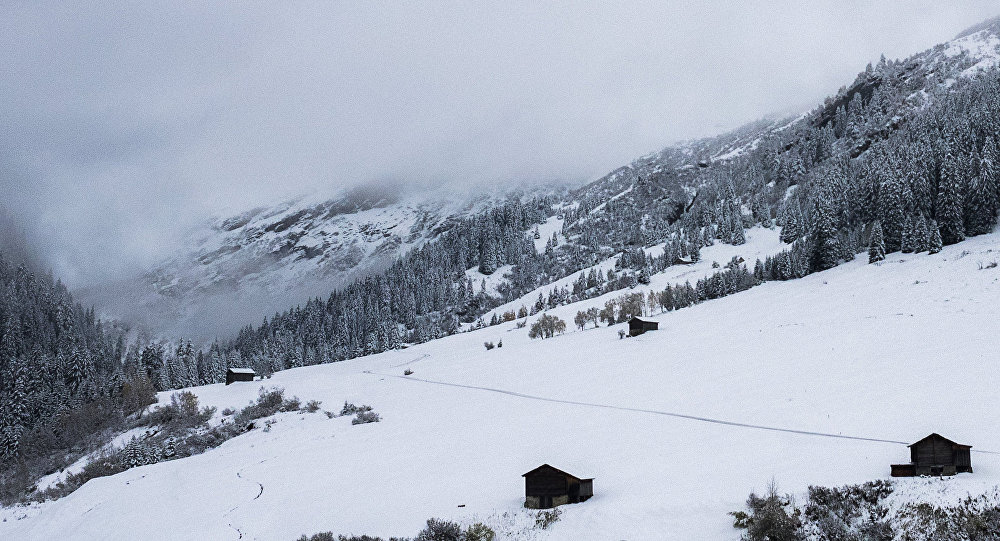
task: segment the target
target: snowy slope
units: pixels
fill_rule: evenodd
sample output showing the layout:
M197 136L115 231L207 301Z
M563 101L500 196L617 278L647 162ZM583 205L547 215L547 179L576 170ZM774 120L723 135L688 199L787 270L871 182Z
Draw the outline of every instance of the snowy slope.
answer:
M641 291L647 295L650 290L661 291L669 284L683 284L689 281L694 284L699 280L717 272L734 257L741 257L752 264L758 259L763 260L788 248L779 238L780 230L756 227L746 230L747 244L736 246L719 243L701 249L701 260L695 264L674 266L661 273L653 274L649 285L640 285L633 289L613 291L587 300L572 304L570 308L563 307L546 313L558 314L570 323L577 310L584 310L591 307L603 307L606 301L617 298L626 293ZM588 273L592 270L607 272L613 269L620 255L616 255L596 265L583 269L579 272L537 288L518 299L499 306L483 317L486 322L492 320L492 314L499 316L508 311L517 312L519 308L533 305L540 293L546 297L555 288L572 288L572 283L579 278L580 272ZM648 255L662 256L664 245L660 244L645 250ZM717 263L720 268L712 267ZM474 323L465 327L472 328Z
M655 317L662 330L619 341L616 326L569 333L549 340L532 341L513 322L400 350L344 362L285 371L264 382L194 388L203 403L225 408L246 405L262 386L281 386L301 399L323 399L325 408L336 411L344 401L370 404L385 418L381 423L357 426L319 414L283 414L269 432L254 430L200 456L133 469L113 477L94 480L61 501L3 512L0 539L110 539L128 532L147 539L288 539L316 531L412 536L429 516L502 525L526 523L521 474L544 462L595 480L595 497L586 503L563 507L563 517L549 529L527 536L539 539L737 540L728 511L740 509L748 493L775 479L781 490L801 494L809 484L835 485L887 478L890 464L908 459L905 445L933 431L974 446L973 473L944 480L899 480L901 497L947 502L1000 485L1000 456L977 451L1000 451L996 417L996 337L1000 331L1000 268L987 268L1000 258L1000 235L992 234L953 246L936 255L892 255L877 267L860 260L795 281L766 284L739 294ZM585 303L549 311L568 321ZM485 351L482 341L502 339L504 348Z

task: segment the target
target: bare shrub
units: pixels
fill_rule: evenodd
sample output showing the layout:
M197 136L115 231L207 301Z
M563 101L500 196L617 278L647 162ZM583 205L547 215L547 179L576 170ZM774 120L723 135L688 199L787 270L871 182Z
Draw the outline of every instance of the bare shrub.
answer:
M303 409L305 412L312 413L319 411L321 403L321 401L315 400L308 401Z
M559 520L561 513L561 509L555 508L550 510L538 512L535 518L535 527L542 529L546 529Z
M734 527L747 530L741 538L745 541L799 541L804 539L801 530L800 511L792 506L789 499L778 494L776 485L773 481L769 486L767 492L763 497L751 492L746 504L750 513L740 511L729 513L735 518ZM792 515L787 512L786 507L792 507Z
M280 412L297 411L300 404L298 398L294 397L286 399L284 396L284 390L280 388L262 389L259 392L258 398L256 402L246 407L234 418L234 422L238 425L245 426L253 420L270 416Z
M460 525L454 522L432 518L428 520L425 529L418 534L414 541L464 541L464 536Z
M207 422L215 412L215 408L207 407L199 410L199 402L197 396L187 390L172 394L170 403L151 411L148 415L146 421L146 425L160 425L172 430L177 430L199 426Z
M557 334L563 334L566 330L566 322L559 318L544 313L529 329L529 338L533 339L538 338L550 338Z
M465 533L465 541L494 541L496 535L495 531L482 523L475 523L468 528Z
M356 425L379 422L381 421L379 414L372 411L358 411L354 419L352 419L352 425Z
M372 410L372 406L365 405L357 406L351 403L345 401L344 405L340 413L340 416L344 416L351 415L362 412L367 412Z

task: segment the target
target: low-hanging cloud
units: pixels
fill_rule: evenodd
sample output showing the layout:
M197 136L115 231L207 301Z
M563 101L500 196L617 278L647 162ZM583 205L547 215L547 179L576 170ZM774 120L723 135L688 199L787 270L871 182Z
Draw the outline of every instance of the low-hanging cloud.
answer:
M464 186L587 180L676 140L710 135L769 114L806 108L851 80L856 72L882 54L900 58L932 45L995 13L995 2L760 2L648 1L626 2L322 1L220 2L205 0L181 3L143 2L56 3L0 1L0 116L0 198L44 253L47 263L72 286L86 286L123 276L178 248L179 234L210 214L222 214L308 191L334 191L362 183L386 181Z

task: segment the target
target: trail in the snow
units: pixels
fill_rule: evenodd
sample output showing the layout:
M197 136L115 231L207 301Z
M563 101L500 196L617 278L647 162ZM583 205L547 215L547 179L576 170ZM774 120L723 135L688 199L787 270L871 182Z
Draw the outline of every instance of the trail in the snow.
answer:
M261 482L251 481L259 486L259 491L257 495L253 497L251 501L254 501L260 498L264 491L264 486ZM232 522L228 522L227 525L238 533L238 539L243 539L243 533L237 526L233 526ZM236 510L240 508L243 505L241 504L232 508L223 515L223 519L228 516ZM242 471L246 469L246 466L237 471L236 475L239 479L248 481L242 477ZM258 465L267 462L268 458L259 462Z
M260 489L258 494L253 498L253 500L257 500L262 494L264 490L264 488L263 484L259 482L254 482L259 485ZM242 480L241 472L237 472L237 477L241 478Z
M409 365L411 365L429 357L429 354L423 354L421 356L409 361L388 367L391 368L397 368Z
M366 372L384 377L391 377L411 381L453 387L478 390L497 393L532 400L623 411L651 414L691 420L722 425L811 436L894 444L907 445L911 443L897 440L839 434L762 425L733 421L666 411L561 399L538 396L495 388L424 379L411 376L403 376ZM1000 451L974 450L972 452L1000 455Z

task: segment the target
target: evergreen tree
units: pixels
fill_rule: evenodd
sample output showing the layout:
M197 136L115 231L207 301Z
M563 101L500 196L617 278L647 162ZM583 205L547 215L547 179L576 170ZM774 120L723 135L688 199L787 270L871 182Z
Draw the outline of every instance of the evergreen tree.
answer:
M839 260L841 250L838 238L837 230L826 204L816 200L813 209L813 223L810 235L810 244L812 252L811 263L812 269L819 271L828 269L836 266Z
M994 211L1000 211L1000 160L1000 149L997 142L996 135L991 135L987 140L984 146L982 163L980 165L980 173L983 178L982 182L987 186L993 186L995 189L994 201L995 205ZM1000 130L1000 126L995 126L994 133Z
M802 236L801 233L797 211L791 210L786 213L785 222L781 229L780 240L785 243L790 244Z
M938 253L942 250L943 244L939 226L935 220L931 220L929 226L930 232L928 244L928 250L930 254L934 254Z
M984 156L979 165L979 174L973 177L967 196L966 229L968 235L990 234L997 222L997 203L998 191L994 161L992 144L988 143L984 150Z
M739 214L731 214L732 217L730 227L730 234L729 243L733 245L745 245L746 239L743 225L739 216Z
M927 222L924 216L921 214L914 220L913 247L913 252L923 252L928 250L930 245L930 235Z
M887 253L901 250L903 242L903 233L905 229L904 195L905 185L896 174L890 173L879 190L880 196L878 217L883 233L885 248Z
M877 220L872 227L871 236L869 246L869 263L875 263L885 259L886 249L881 225Z
M496 243L491 239L486 239L483 243L483 247L481 251L479 270L482 274L489 275L496 271L498 265Z
M906 217L903 222L901 248L901 252L906 253L911 253L915 251L914 246L915 237L914 234L914 224L910 217Z
M937 198L937 213L936 218L939 225L939 231L942 242L946 245L957 243L965 239L964 220L964 207L962 194L963 180L961 176L961 168L957 158L949 151L942 166L941 177Z

